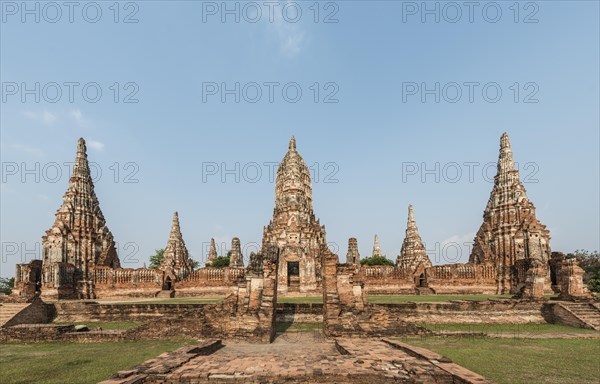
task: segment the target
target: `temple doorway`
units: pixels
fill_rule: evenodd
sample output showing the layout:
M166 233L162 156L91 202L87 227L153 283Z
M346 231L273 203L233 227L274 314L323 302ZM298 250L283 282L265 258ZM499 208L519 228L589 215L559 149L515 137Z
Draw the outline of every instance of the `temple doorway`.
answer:
M423 273L419 276L418 281L418 287L425 287L426 280L425 278L425 274Z
M163 289L165 290L169 290L169 292L172 288L172 281L170 277L168 277L165 279L165 283Z
M299 289L300 282L299 271L299 262L288 262L287 264L288 278L288 289L295 290L295 289Z

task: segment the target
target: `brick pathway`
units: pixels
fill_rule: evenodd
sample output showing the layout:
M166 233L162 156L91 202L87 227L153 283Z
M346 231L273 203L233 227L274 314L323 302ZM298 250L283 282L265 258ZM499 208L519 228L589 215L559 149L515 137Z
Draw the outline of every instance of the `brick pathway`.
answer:
M412 347L385 339L363 339L325 340L316 332L281 336L271 344L257 344L224 342L224 347L208 353L192 354L190 347L185 347L175 352L164 354L130 370L121 372L104 384L157 382L162 383L363 383L452 383L457 382L482 384L491 382L430 351Z

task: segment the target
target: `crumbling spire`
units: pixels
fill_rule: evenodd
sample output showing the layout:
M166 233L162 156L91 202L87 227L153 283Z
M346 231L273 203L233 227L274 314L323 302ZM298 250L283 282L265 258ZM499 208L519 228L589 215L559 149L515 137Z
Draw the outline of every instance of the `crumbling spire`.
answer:
M240 240L237 236L232 239L232 244L231 249L229 266L234 267L242 267L244 266L243 261L243 256L241 250L241 245Z
M178 212L174 212L171 229L170 235L170 239L173 240L177 240L181 239L181 241L183 241L179 222Z
M357 239L353 237L348 239L348 252L346 257L346 261L347 263L356 264L356 265L360 263L360 255L358 249L357 243Z
M294 135L292 135L289 144L289 150L296 150L296 141Z
M42 238L44 263L61 262L69 263L80 269L85 275L90 267L97 266L103 266L120 267L112 234L108 229L95 193L87 156L85 140L81 137L77 143L77 153L67 190L63 196L63 203L57 211L55 222Z
M210 247L207 261L206 265L211 265L217 258L218 257L214 238L211 238L210 245Z
M188 275L193 269L192 261L189 257L189 254L181 233L178 212L175 212L173 216L169 239L163 255L163 259L161 263L160 269L165 270L171 270L175 272L180 279L182 279Z
M412 205L408 205L408 214L407 227L405 233L405 238L403 242L400 254L397 259L397 263L400 268L407 269L414 271L421 265L425 268L431 267L432 265L430 260L426 253L425 247L419 234L414 215L414 210Z
M514 163L510 140L507 133L503 133L500 139L500 147L497 168L497 173L494 179L494 184L483 215L483 222L475 237L469 262L479 264L488 263L496 265L500 272L497 279L497 294L504 294L517 289L514 283L516 276L511 276L511 271L515 270L514 266L526 259L547 263L550 257L549 232L544 225L539 222L535 214L535 207L528 199L525 188L519 178L519 172Z
M374 238L374 244L372 253L372 257L378 257L382 256L377 233Z

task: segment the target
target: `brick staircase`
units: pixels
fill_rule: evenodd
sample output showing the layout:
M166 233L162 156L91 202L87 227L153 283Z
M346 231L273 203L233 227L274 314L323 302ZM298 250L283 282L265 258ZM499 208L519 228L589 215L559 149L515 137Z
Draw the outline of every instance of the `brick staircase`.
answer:
M427 287L416 287L415 293L417 294L415 295L434 295L435 293L436 292L432 289Z
M2 303L0 306L0 328L4 327L9 321L19 313L30 305L30 303Z
M596 330L600 330L600 310L599 306L591 303L579 302L561 302L561 305L568 309L572 313L582 321L591 327Z
M155 297L160 298L171 298L175 297L175 291L173 290L162 290L158 292L157 292L155 296Z

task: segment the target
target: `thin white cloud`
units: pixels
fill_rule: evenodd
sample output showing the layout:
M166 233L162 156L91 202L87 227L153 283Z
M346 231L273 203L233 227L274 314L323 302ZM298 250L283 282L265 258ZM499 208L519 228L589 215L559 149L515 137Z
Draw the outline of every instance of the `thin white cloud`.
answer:
M90 121L86 118L83 115L82 111L78 109L76 110L71 110L69 113L70 118L74 121L75 124L82 128L89 128L90 126Z
M33 112L28 110L26 111L24 111L23 114L26 118L33 120L37 119L37 115Z
M78 122L82 121L83 117L82 116L82 112L79 110L72 110L70 113L70 115L74 120Z
M474 236L475 238L475 233L474 232L461 235L454 235L433 246L427 245L428 254L431 260L435 264L445 264L464 263L468 262L472 247Z
M53 113L45 109L42 113L38 113L28 110L23 112L23 114L27 119L35 121L40 122L46 125L51 125L55 123L58 119L58 113Z
M52 125L56 121L58 117L54 114L46 110L45 110L42 116L42 119L44 123L48 125Z
M291 35L285 36L281 48L284 54L285 54L289 57L293 57L298 55L301 51L304 40L304 33L296 33Z
M102 142L92 140L88 140L90 141L87 141L87 146L90 148L99 152L103 151L105 146Z
M269 21L271 28L274 32L278 40L281 52L288 57L294 57L300 54L306 43L305 32L301 30L299 23L294 23L284 19L282 11L283 5L278 7L279 11L274 12L274 17L272 22ZM294 17L290 15L289 17Z
M38 157L42 157L44 154L43 150L39 148L18 143L11 144L11 148L20 152L30 155Z

